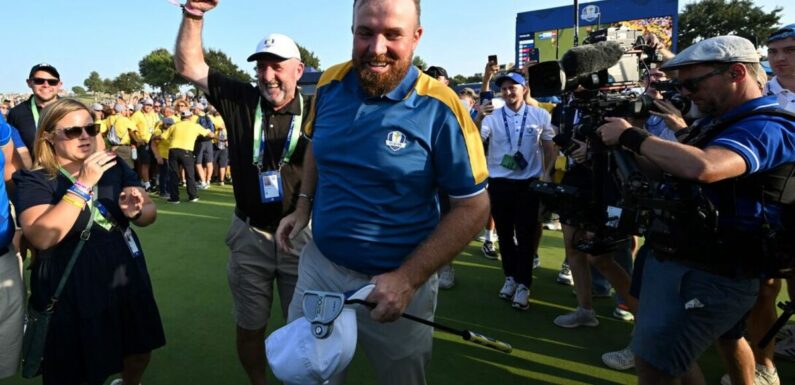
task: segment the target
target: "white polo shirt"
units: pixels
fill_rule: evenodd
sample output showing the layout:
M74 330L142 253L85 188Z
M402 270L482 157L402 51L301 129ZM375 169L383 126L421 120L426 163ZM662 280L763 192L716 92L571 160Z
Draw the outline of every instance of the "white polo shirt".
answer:
M777 77L773 77L766 85L764 89L764 93L768 95L773 95L777 96L779 104L786 110L791 112L795 112L795 92L784 88L778 81Z
M525 179L542 176L543 171L543 148L540 141L550 141L555 136L550 114L544 109L524 104L516 113L506 106L495 110L492 114L484 118L481 125L481 136L483 140L489 139L487 159L487 165L490 178ZM529 165L524 169L511 170L501 165L503 158L506 154L512 156L516 153L518 148ZM520 134L522 139L520 148L518 145ZM507 122L508 130L506 131L504 122ZM521 126L524 120L524 127Z

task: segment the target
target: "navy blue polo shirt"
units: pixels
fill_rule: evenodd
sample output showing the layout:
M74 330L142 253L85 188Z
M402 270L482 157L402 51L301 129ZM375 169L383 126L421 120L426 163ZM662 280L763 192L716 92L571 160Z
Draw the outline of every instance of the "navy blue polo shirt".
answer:
M745 176L771 170L784 164L795 162L795 122L781 117L758 115L737 122L725 129L709 142L706 147L715 146L726 148L738 154L745 160L746 166ZM722 224L741 229L753 230L761 226L763 205L760 200L739 196L734 207L721 207L729 202L721 202L720 197L727 196L725 191L721 194L717 189L727 187L723 184L706 185L705 190L717 204ZM717 119L724 120L752 110L764 108L781 108L775 96L767 96L748 101ZM765 214L769 222L775 226L780 224L781 206L767 203L765 207Z
M318 174L312 226L314 240L321 252L333 262L364 274L378 274L396 269L417 246L430 235L439 222L437 191L442 188L453 198L467 198L483 192L488 175L478 130L454 91L411 66L406 76L394 90L380 97L370 97L364 93L351 62L329 68L320 79L305 127L305 135L311 138Z

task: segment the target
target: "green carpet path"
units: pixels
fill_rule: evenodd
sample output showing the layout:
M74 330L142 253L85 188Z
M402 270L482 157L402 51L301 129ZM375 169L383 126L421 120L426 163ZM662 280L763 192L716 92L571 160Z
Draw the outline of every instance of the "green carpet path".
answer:
M595 299L594 304L601 324L595 328L563 329L552 325L553 317L575 309L575 298L570 287L554 283L563 257L561 232L545 231L540 251L542 266L534 271L530 311L522 312L512 309L509 303L496 297L504 279L500 262L485 259L480 252L480 242L473 241L455 261L456 287L439 293L436 320L456 328L469 329L510 343L514 349L513 354L504 354L463 341L460 337L440 332L435 333L432 359L428 374L429 384L572 384L633 384L638 381L633 371L620 372L605 367L600 360L602 353L625 348L633 324L610 317L615 305L612 299ZM141 238L167 338L167 346L155 351L143 381L145 385L185 384L200 385L248 384L247 379L236 357L232 304L226 277L227 248L224 240L232 215L234 204L231 186L213 186L210 190L200 191L200 202L172 205L154 197L159 209L157 222L148 228L136 229ZM349 368L348 384L374 384L376 379L360 351ZM717 385L724 371L716 352L711 348L700 361L709 383ZM779 371L783 384L795 383L795 364L779 360ZM269 329L273 330L284 323L278 304L274 304ZM1 381L2 385L39 384L41 379L25 380L18 377ZM271 376L271 384L279 383Z

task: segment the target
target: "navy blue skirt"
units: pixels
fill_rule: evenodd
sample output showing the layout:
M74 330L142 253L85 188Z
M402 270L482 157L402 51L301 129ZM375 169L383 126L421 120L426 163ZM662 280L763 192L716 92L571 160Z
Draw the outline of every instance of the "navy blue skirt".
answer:
M109 376L122 370L124 356L146 353L165 344L165 336L143 255L133 256L119 230L107 232L96 225L77 260L54 312L47 337L42 368L43 384L103 384ZM57 287L78 240L73 234L53 248L42 252L32 266L30 304L38 310L43 310ZM140 242L135 238L141 251Z

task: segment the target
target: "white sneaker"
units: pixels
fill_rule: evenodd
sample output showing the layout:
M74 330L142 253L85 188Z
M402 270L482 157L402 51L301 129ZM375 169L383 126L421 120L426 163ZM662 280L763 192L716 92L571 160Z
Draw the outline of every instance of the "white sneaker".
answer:
M609 367L616 370L627 370L632 368L635 366L634 355L630 348L626 346L626 348L618 351L610 352L603 354L601 358L604 364Z
M795 361L795 336L785 339L780 341L776 344L774 350L776 358L777 357L783 358L791 361Z
M557 326L565 328L576 328L582 326L595 327L599 325L599 322L593 309L586 309L578 306L577 309L573 312L556 317L552 322Z
M451 289L455 284L455 275L454 270L451 264L447 264L442 267L439 271L439 289Z
M572 286L574 285L573 278L572 274L569 267L567 263L563 263L556 279L556 283L557 282L564 285Z
M541 263L540 261L540 257L536 254L533 259L533 269L535 269L539 267Z
M770 369L762 365L757 364L755 370L754 385L780 385L780 379L777 373L776 369ZM732 383L729 374L724 374L720 381L721 385L731 385Z
M519 284L516 288L515 294L512 299L512 307L519 310L529 310L529 297L530 293L529 289L523 284Z
M506 277L505 282L499 293L499 297L508 300L512 299L516 291L517 285L513 277Z

